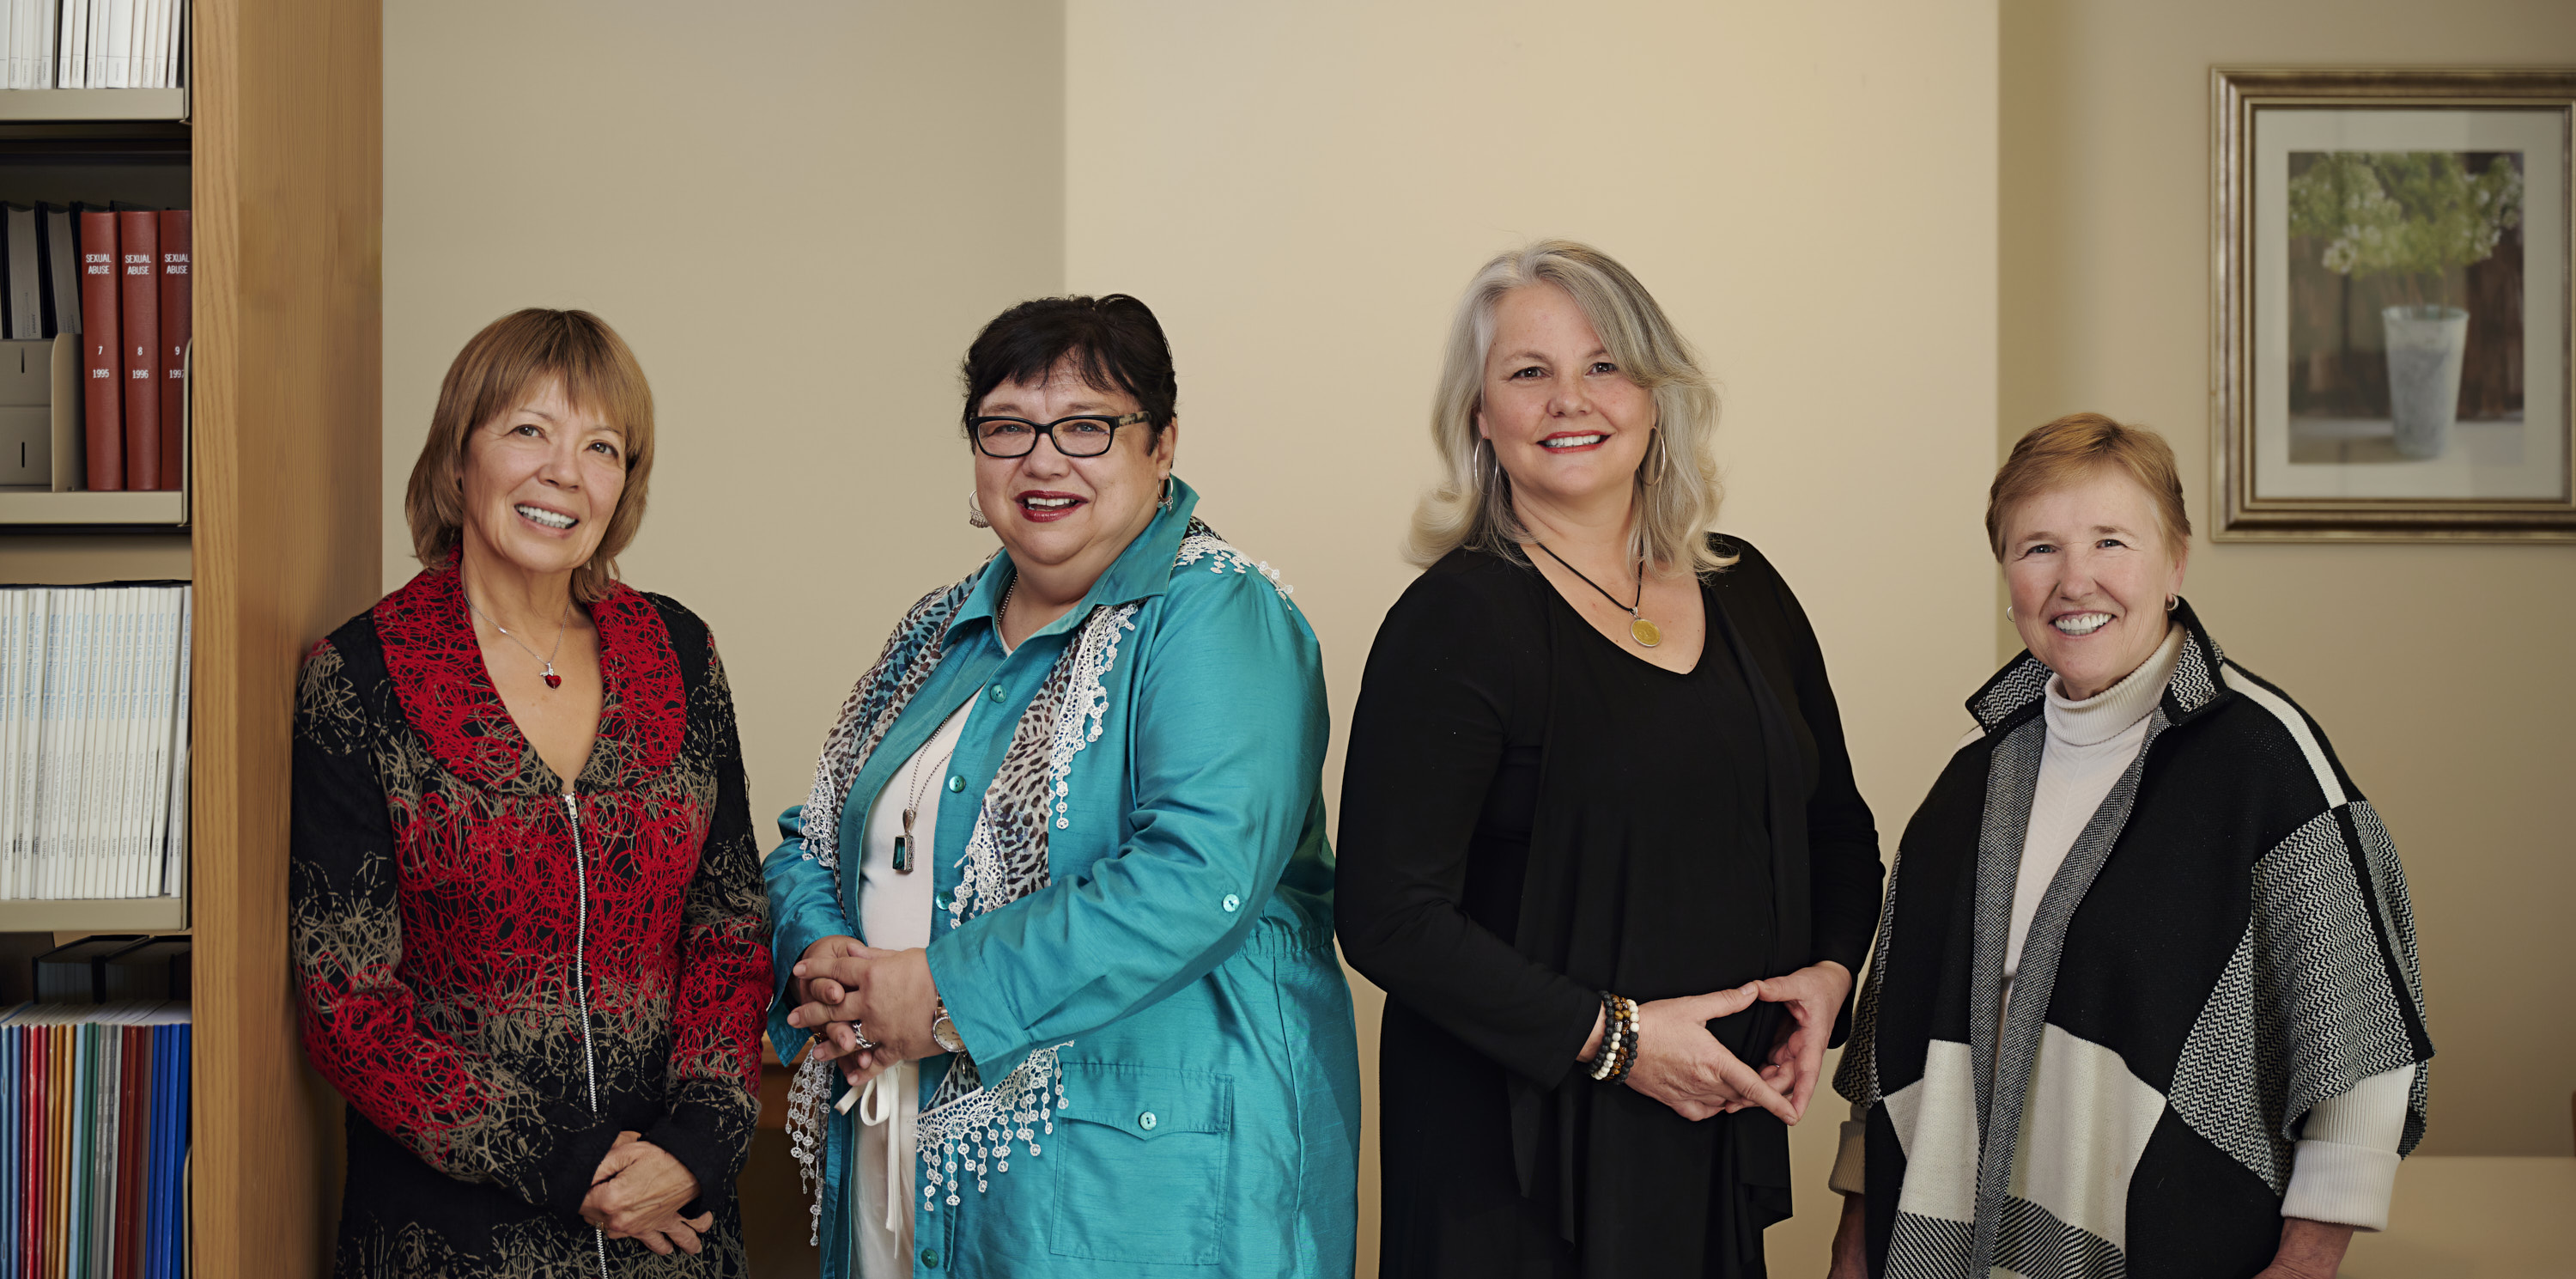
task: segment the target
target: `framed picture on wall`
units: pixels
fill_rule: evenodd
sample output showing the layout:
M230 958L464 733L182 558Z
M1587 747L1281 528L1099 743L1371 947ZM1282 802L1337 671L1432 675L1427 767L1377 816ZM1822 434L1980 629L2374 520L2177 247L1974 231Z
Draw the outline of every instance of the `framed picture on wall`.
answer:
M2576 540L2576 439L2571 438L2571 150L2576 141L2576 70L2214 69L2214 464L2218 540Z

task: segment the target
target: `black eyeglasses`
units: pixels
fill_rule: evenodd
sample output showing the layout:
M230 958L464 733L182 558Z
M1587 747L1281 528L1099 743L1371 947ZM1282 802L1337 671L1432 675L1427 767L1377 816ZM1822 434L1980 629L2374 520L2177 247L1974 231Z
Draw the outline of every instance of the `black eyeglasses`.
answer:
M1020 458L1032 452L1040 436L1050 438L1058 452L1067 457L1092 457L1104 454L1111 447L1117 427L1149 421L1150 413L1139 411L1119 416L1097 415L1073 415L1042 424L1010 416L979 416L968 419L967 428L977 450L986 456L999 459Z

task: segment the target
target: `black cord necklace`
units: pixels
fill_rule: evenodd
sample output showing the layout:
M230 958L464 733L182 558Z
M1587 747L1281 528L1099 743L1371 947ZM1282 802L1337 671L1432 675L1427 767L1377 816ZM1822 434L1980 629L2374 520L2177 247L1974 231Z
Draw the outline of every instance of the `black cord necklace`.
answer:
M1637 571L1638 589L1636 604L1622 604L1610 593L1545 545L1534 541L1535 545L1610 601L1615 606L1629 612L1632 618L1628 633L1641 647L1655 648L1660 642L1660 628L1655 623L1641 616L1643 580L1642 572L1644 560L1640 558Z

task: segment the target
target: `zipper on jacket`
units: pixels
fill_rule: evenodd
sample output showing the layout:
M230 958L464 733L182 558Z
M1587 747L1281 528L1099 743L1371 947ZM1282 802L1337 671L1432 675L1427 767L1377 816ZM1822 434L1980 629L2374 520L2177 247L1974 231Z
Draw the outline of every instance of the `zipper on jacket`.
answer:
M575 796L568 792L561 796L575 855L577 904L574 982L577 1008L580 1017L587 1103L593 1117L599 1113L586 965L587 900L587 861L581 833L581 825ZM604 1229L594 1227L595 1252L601 1279L609 1279Z

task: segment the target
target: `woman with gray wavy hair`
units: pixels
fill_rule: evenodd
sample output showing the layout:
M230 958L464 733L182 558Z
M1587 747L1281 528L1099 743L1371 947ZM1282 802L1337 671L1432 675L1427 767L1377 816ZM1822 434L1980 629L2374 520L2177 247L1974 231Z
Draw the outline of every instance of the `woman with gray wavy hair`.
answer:
M1875 924L1881 871L1872 817L1857 791L1817 640L1780 574L1749 543L1711 533L1721 493L1708 445L1718 415L1714 390L1661 308L1629 272L1595 248L1548 240L1493 258L1471 283L1454 321L1432 425L1445 476L1416 513L1410 554L1425 570L1384 619L1362 682L1345 774L1336 914L1347 960L1388 992L1382 1039L1383 1276L1762 1275L1762 1230L1790 1213L1786 1126L1802 1117Z

